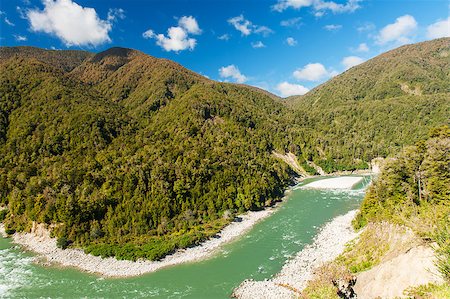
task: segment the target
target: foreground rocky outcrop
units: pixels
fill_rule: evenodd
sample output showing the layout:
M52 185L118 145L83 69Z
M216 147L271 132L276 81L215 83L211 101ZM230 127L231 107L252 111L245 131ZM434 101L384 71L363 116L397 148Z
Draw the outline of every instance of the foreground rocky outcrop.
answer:
M395 257L374 267L367 271L363 272L358 275L354 289L359 298L400 298L404 297L404 291L410 288L431 283L436 284L445 283L437 269L435 263L435 252L430 246L424 245L420 245L411 248L406 252L402 253Z

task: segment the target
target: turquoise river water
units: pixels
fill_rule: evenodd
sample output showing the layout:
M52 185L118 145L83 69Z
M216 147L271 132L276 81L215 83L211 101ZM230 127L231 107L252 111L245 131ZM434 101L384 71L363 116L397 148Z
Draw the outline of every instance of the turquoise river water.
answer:
M364 195L364 191L371 178L367 177L352 190L342 191L311 190L295 188L274 214L257 224L247 233L235 241L225 245L216 255L204 261L170 267L156 272L137 277L121 279L108 279L69 268L45 267L32 263L33 255L12 244L9 239L0 238L0 298L191 298L202 299L229 298L234 288L247 278L261 280L269 278L280 270L286 260L302 249L306 244L311 243L321 226L335 217L358 207Z

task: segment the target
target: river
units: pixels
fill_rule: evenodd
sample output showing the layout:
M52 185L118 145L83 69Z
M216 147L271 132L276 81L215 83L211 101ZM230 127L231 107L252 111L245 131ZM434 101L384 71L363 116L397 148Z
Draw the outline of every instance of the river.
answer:
M369 182L368 176L364 181L351 190L345 191L323 190L313 190L294 188L287 199L273 215L254 226L252 230L237 240L224 246L215 256L204 261L170 267L156 272L137 277L121 279L107 279L81 272L75 269L41 266L33 263L33 254L21 250L7 239L0 237L0 298L197 298L195 299L228 298L232 292L244 279L251 278L258 280L269 278L280 270L286 260L302 249L304 245L311 243L321 226L335 217L358 207L364 195L364 191Z

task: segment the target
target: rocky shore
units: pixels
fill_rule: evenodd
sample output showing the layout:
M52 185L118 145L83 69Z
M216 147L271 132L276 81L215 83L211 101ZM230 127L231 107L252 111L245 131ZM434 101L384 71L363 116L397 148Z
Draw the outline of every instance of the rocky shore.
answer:
M258 222L272 214L276 209L272 207L261 211L251 212L239 216L239 221L235 221L226 226L217 236L195 247L179 250L159 261L154 261L140 260L135 262L131 261L119 260L112 258L103 258L84 253L82 249L68 249L62 250L56 246L56 239L50 237L50 232L42 225L35 225L30 233L15 233L12 237L14 243L21 245L25 248L38 254L36 261L46 264L54 264L66 267L75 267L86 272L99 274L106 277L126 277L135 276L155 271L162 268L175 265L197 261L212 256L222 245L235 239L249 230ZM3 225L0 223L0 235L6 236Z
M352 228L351 223L358 210L353 210L344 215L336 217L331 221L324 225L312 244L308 245L302 250L292 259L286 262L281 271L272 278L264 281L245 280L239 287L234 290L233 297L242 299L285 298L290 298L298 296L301 290L305 288L308 281L313 278L313 271L322 264L335 258L344 250L346 243L355 238L358 234Z

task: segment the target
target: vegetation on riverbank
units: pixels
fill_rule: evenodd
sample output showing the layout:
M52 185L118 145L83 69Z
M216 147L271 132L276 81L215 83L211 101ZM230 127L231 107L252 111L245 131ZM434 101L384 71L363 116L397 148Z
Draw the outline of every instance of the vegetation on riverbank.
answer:
M306 298L322 298L316 294L327 292L336 295L339 290L337 282L341 281L350 282L354 275L367 270L406 251L417 243L435 243L435 249L437 260L437 267L447 282L441 285L432 284L425 286L411 288L407 292L410 296L419 298L444 298L438 294L448 294L450 277L450 158L448 154L450 150L450 130L448 126L443 126L432 130L427 140L418 142L415 146L407 147L395 157L387 161L380 176L374 180L373 184L369 187L359 213L353 223L356 229L365 229L356 240L349 243L346 250L334 261L318 269L316 276L303 293Z
M386 221L404 225L410 228L419 236L438 243L437 252L439 259L439 267L446 279L450 280L450 155L450 130L448 126L444 126L430 131L430 139L420 142L415 146L407 147L395 158L388 161L381 176L370 186L360 211L354 222L355 228L362 228L367 222Z

